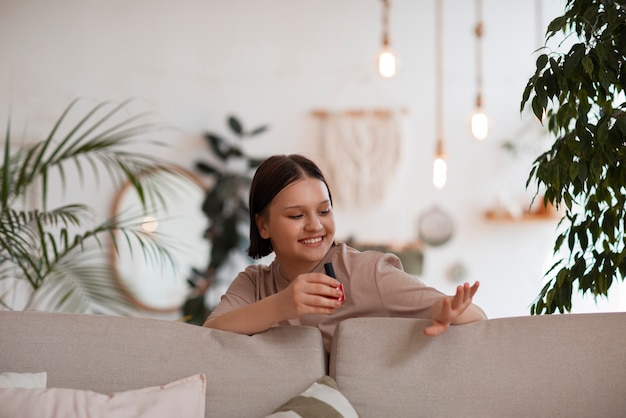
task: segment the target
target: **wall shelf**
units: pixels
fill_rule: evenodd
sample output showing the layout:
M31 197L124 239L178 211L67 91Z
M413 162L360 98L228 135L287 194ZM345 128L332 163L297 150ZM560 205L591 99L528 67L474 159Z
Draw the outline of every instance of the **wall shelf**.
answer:
M485 218L491 221L501 221L518 222L533 221L556 220L561 218L558 214L548 214L527 212L519 216L514 216L509 214L492 211L486 211L485 214Z
M550 204L545 209L543 206L531 211L524 211L519 215L515 215L505 211L499 210L489 210L484 213L485 218L491 221L525 222L528 221L537 221L556 220L561 219L563 214Z

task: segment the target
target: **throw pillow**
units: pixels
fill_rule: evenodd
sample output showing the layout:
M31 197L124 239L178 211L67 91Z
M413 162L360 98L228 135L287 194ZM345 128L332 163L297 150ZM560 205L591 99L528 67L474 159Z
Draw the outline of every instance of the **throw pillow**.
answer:
M265 418L316 418L320 417L333 418L358 418L359 415L344 395L339 390L336 382L329 376L324 376L315 382L301 394L291 399L277 409L270 415Z
M0 374L0 388L46 388L47 376L47 372L31 373L4 372Z
M204 418L205 406L206 378L202 373L164 385L108 394L102 394L91 391L59 388L41 389L28 389L18 388L0 389L0 402L3 418L62 418L79 417L83 418L102 417L129 418L168 418L175 417Z

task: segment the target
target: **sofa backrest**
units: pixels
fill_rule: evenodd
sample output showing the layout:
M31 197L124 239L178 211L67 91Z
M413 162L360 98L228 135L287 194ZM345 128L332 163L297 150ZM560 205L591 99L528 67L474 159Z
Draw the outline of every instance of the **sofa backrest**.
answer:
M330 361L330 376L335 378L340 390L351 402L362 417L532 417L618 417L626 414L626 366L626 313L608 314L575 314L495 319L454 327L438 337L426 337L422 331L429 321L397 318L361 318L344 321L337 329Z
M305 389L313 382L327 372L327 361L320 332L316 328L298 327L278 327L254 336L239 335L178 322L130 317L30 312L0 312L0 372L48 372L48 386L91 390L102 393L116 392L163 385L178 379L203 372L207 379L206 416L233 417L262 417Z

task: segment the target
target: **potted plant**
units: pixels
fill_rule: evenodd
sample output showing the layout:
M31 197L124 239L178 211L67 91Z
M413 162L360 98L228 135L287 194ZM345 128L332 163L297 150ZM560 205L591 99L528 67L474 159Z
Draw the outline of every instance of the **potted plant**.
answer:
M237 116L229 115L226 120L232 137L225 137L214 132L206 132L204 137L207 142L212 158L208 160L197 161L196 169L211 180L211 184L208 188L202 209L208 220L208 226L205 232L205 237L211 243L208 267L195 270L195 278L190 280L190 285L198 290L195 295L186 302L182 310L190 323L202 324L210 312L212 307L205 306L205 292L216 283L219 270L226 265L234 251L244 255L248 246L249 212L247 199L253 173L263 160L249 156L243 149L242 141L251 139L267 131L268 125L263 125L247 130Z
M107 313L127 313L133 310L113 281L108 267L97 262L107 252L103 249L110 241L115 247L118 239L139 241L144 254L157 262L171 262L171 257L167 245L156 236L144 233L138 226L138 213L119 215L100 222L94 221L93 208L83 203L70 203L55 207L47 207L51 190L66 187L69 163L82 180L90 174L98 178L105 172L115 183L128 181L137 192L144 209L163 203L160 184L150 181L151 173L164 170L176 176L178 172L174 165L142 152L130 151L129 145L152 142L146 135L155 133L163 127L148 120L149 113L130 113L131 100L118 104L106 102L98 103L83 111L77 110L80 100L75 100L64 111L47 137L34 143L16 148L11 137L11 126L8 120L0 171L0 305L5 309L28 309ZM30 207L25 204L25 197L33 193L38 195L39 207Z
M554 139L552 147L536 159L529 174L527 186L532 182L545 188L544 204L564 205L566 209L554 247L555 254L566 253L546 272L547 282L531 308L531 314L572 311L572 294L577 287L583 294L590 293L595 297L606 296L614 281L623 280L626 273L626 188L626 99L623 91L626 86L626 8L623 1L607 0L568 0L564 14L554 19L547 28L546 42L560 31L575 42L567 52L552 51L545 47L543 53L537 57L535 74L530 78L523 94L521 109L530 101L535 116L540 120L547 120L547 126Z

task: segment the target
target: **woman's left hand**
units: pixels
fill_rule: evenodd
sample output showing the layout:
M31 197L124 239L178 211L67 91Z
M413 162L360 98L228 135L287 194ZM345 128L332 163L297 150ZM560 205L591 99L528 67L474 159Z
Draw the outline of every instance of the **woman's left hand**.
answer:
M459 324L468 322L472 322L476 319L471 319L465 320L461 317L468 307L472 304L472 300L479 286L479 282L475 282L470 288L469 282L458 286L455 295L451 297L446 296L433 304L432 309L432 324L424 329L424 334L430 336L436 336L446 331L451 324Z

